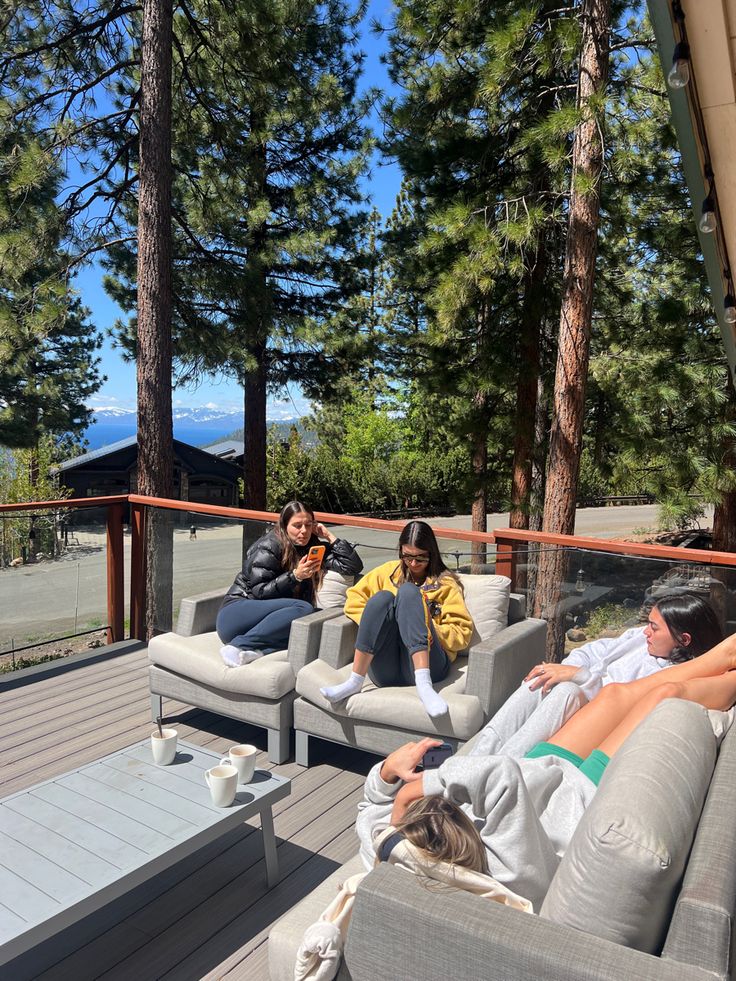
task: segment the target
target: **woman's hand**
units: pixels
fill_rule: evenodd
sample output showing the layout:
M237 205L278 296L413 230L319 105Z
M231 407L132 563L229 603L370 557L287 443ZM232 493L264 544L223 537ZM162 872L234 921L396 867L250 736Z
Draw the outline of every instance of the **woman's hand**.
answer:
M391 815L391 822L394 826L403 818L407 808L413 801L424 797L422 774L416 774L417 779L404 785L397 793Z
M532 691L542 688L543 693L548 693L553 687L561 682L573 680L579 670L579 666L545 662L534 667L525 678L525 682L530 682L529 687Z
M309 559L309 553L307 553L300 561L293 571L293 573L298 582L302 582L313 577L319 567L319 563Z
M443 741L426 737L420 741L407 743L392 753L384 760L380 772L381 778L387 783L395 783L399 780L409 783L419 781L422 776L422 772L415 772L417 766L421 761L425 753L433 747L440 746Z
M321 539L326 539L331 544L335 542L336 538L323 523L317 522L314 528L315 534Z

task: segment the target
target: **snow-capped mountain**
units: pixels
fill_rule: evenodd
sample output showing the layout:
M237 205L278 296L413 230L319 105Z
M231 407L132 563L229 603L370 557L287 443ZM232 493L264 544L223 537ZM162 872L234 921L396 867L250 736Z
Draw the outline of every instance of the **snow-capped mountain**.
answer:
M210 404L196 407L177 406L173 408L174 437L193 446L202 446L216 441L243 427L243 410L220 409ZM85 434L91 450L135 434L137 427L136 410L113 405L94 407L93 420ZM287 414L284 406L269 406L268 421L289 421L296 418L295 413Z

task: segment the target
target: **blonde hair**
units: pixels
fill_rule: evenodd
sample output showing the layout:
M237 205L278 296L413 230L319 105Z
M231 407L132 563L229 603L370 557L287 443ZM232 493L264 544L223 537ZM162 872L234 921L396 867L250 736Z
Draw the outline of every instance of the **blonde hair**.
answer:
M486 849L474 824L457 805L439 795L435 795L414 800L407 808L403 817L395 826L404 838L436 859L483 873L488 872Z

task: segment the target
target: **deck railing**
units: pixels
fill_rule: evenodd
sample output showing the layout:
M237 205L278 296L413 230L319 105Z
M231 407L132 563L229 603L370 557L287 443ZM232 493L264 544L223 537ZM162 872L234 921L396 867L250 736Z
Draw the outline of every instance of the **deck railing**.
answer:
M629 583L630 607L648 590L647 583L672 576L672 571L687 570L678 578L695 583L700 590L721 592L723 622L736 620L730 597L736 595L736 554L508 529L497 529L484 533L444 526L440 517L432 522L444 553L454 558L456 567L507 575L517 591L527 590L531 602L537 558L551 549L565 556L565 570L560 577L554 605L536 612L550 618L558 613L572 623L609 597L619 602ZM127 517L130 529L129 588L129 637L146 639L146 525L155 510L180 515L183 524L195 523L198 517L235 524L254 523L260 534L264 524L276 521L276 513L132 495L7 504L0 504L0 517L20 512L26 515L63 510L78 514L89 508L105 509L107 643L125 639L125 573L124 524ZM362 544L366 552L380 552L380 562L395 554L395 537L406 522L317 511L317 519L332 526L368 532ZM220 573L229 582L234 576L240 553L231 542ZM209 588L204 573L200 589ZM171 622L162 622L159 629L170 629ZM462 544L469 544L470 552L462 551ZM469 554L470 563L460 563Z

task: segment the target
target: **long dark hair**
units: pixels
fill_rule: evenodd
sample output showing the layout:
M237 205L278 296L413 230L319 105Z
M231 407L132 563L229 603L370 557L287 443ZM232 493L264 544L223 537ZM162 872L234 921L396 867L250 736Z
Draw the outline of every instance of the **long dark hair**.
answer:
M428 553L429 561L426 572L427 579L438 579L445 575L449 575L454 578L445 565L442 559L434 532L430 525L423 521L415 520L406 524L400 533L398 545L400 558L403 545L409 545ZM401 581L410 581L409 570L402 558L401 563Z
M659 612L673 637L675 645L669 659L673 663L679 663L696 658L718 644L725 637L716 613L710 602L699 594L692 592L679 592L657 597L653 605ZM686 632L691 638L690 643L686 645L683 636Z
M291 571L297 566L301 558L287 534L287 525L296 514L305 513L314 521L314 512L309 506L297 500L291 500L282 509L275 530L283 548L282 555L282 566L285 571ZM315 590L317 585L315 581Z

